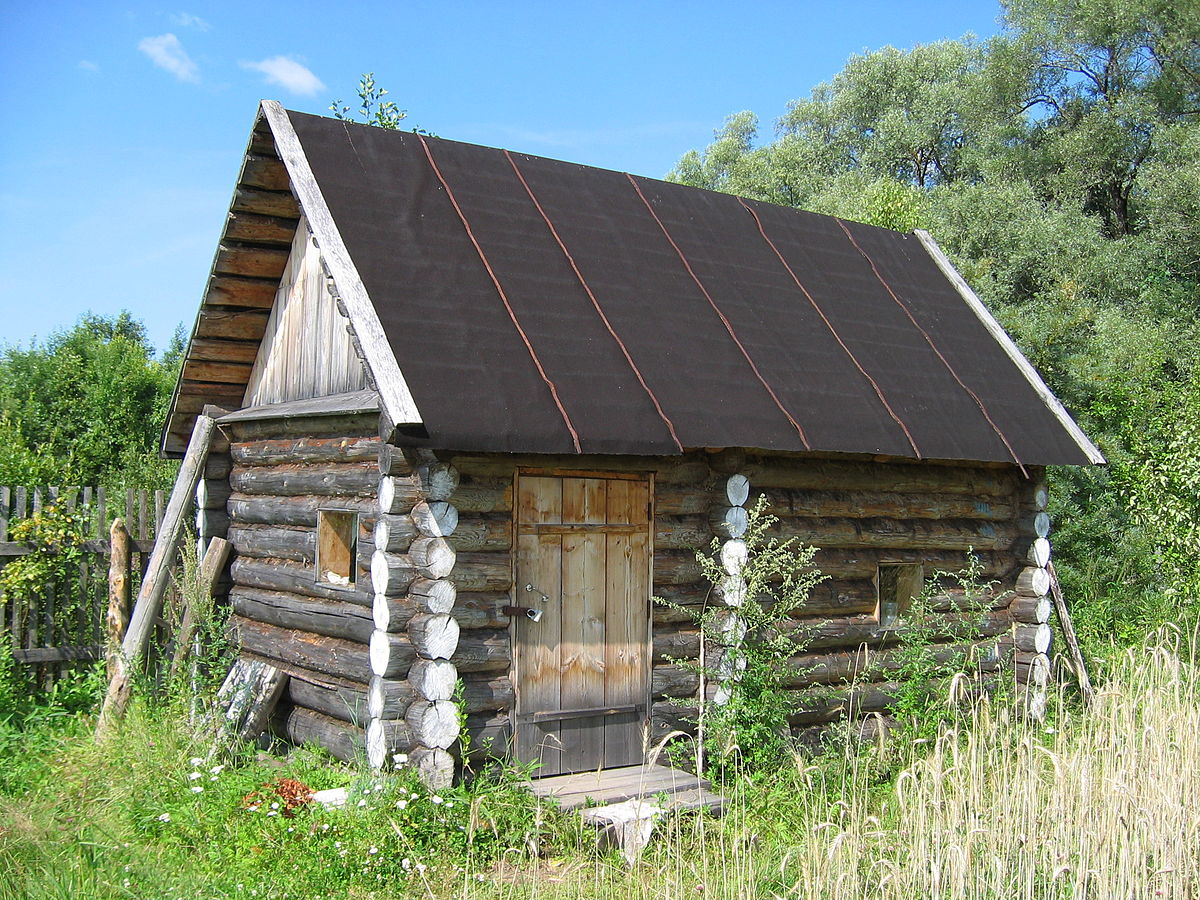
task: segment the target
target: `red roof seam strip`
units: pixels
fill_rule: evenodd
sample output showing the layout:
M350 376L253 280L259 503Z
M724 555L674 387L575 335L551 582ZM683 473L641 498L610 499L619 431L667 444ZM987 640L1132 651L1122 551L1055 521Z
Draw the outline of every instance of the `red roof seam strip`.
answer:
M523 175L511 153L507 149L503 151L514 171L570 265L604 325L617 344L640 384L652 402L658 414L665 424L673 441L682 453L684 448L677 434L672 421L666 414L656 396L648 385L626 346L616 332L561 237Z
M831 322L783 256L776 245L767 234L758 214L743 198L738 197L739 202L752 216L763 239L770 247L793 280L826 325L833 336L855 366L871 385L878 398L891 417L902 430L918 459L923 457L908 427L892 408L879 385L860 363L842 339Z
M575 452L582 453L579 436L559 397L555 384L547 375L532 345L518 319L498 278L488 260L453 192L436 163L424 136L417 134L430 165L450 200L497 291L513 324L526 347L542 379L548 387L555 403L571 436Z
M992 418L982 400L962 379L940 350L928 332L917 322L910 309L901 299L879 270L871 256L859 244L843 220L834 217L850 242L868 263L880 283L917 329L957 383L974 401L988 423L1003 443L1024 476L1028 477L1025 467L1003 432Z
M746 360L755 375L776 405L797 431L802 442L808 451L812 448L801 426L784 405L774 390L762 375L752 358L738 337L731 324L694 271L682 250L671 236L668 230L645 196L635 178L630 173L625 173L631 184L677 254L689 274L720 319L732 339Z

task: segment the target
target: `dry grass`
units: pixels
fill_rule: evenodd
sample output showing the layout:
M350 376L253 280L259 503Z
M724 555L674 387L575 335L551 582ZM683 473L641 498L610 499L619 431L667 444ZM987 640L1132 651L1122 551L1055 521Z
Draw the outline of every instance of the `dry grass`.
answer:
M937 740L889 786L876 786L879 760L856 754L819 765L797 762L796 770L769 786L727 785L733 795L730 815L721 821L693 818L673 822L632 873L613 863L568 868L553 879L517 882L486 879L464 888L463 897L683 897L926 898L1192 898L1200 896L1200 676L1196 643L1167 631L1143 648L1122 654L1091 712L1053 702L1054 725L1027 723L1004 707L981 705Z

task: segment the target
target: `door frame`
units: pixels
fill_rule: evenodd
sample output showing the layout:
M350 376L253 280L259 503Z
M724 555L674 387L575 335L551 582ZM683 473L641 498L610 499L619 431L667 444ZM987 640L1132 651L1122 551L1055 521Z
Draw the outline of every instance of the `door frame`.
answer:
M521 606L518 579L519 490L521 476L572 478L590 478L644 482L647 486L647 583L649 587L645 600L646 632L644 640L645 716L643 723L644 733L649 735L653 716L653 627L654 564L655 554L655 471L651 469L635 469L620 471L557 467L517 466L514 471L511 511L512 547L510 554L510 606ZM514 700L509 713L510 733L508 754L515 757L520 718L534 713L521 710L521 695L516 617L510 617L508 627L510 646L510 663L508 675L512 683Z

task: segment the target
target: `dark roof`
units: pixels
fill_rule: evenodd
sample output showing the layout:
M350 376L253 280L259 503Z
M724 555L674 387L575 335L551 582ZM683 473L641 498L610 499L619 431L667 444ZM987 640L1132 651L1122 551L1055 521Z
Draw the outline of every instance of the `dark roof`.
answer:
M430 446L467 450L554 453L673 454L685 448L739 446L776 450L864 453L940 459L1068 465L1101 459L991 318L927 239L727 195L570 163L291 112L285 114L306 163L324 204L381 325ZM297 163L281 151L295 184Z

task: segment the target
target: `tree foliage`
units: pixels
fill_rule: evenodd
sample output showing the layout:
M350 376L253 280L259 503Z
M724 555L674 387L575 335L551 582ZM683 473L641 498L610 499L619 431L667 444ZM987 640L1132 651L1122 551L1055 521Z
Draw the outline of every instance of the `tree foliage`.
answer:
M124 311L114 318L85 314L75 326L25 348L11 345L0 350L0 484L156 484L170 479L171 465L156 458L159 436L181 359L183 344L179 333L162 359L156 358L143 326Z
M1200 306L1200 6L1156 0L1008 0L1003 33L985 43L969 38L900 50L891 47L853 57L833 79L792 104L778 121L773 139L761 140L757 116L745 111L729 118L706 149L685 154L670 177L684 183L756 197L904 231L917 227L929 229L1110 460L1107 469L1055 470L1056 556L1073 592L1103 614L1083 627L1111 634L1116 620L1178 616L1181 606L1200 613L1194 463L1197 422L1197 323ZM1175 598L1168 608L1150 599L1166 592Z

